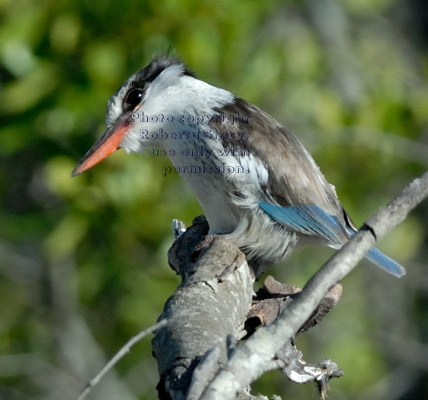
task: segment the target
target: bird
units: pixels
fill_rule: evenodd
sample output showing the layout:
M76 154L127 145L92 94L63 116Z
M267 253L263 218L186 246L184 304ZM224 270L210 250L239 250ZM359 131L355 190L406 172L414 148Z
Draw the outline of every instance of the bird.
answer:
M162 176L176 172L185 180L198 199L209 225L209 233L213 235L225 235L244 251L250 263L257 266L257 275L261 274L267 265L275 263L291 252L298 244L315 243L339 249L358 231L339 200L334 186L328 182L309 152L295 135L265 111L224 89L216 87L197 78L195 74L179 57L157 56L146 66L131 76L108 101L106 113L106 131L80 160L71 174L75 176L87 170L117 150L122 148L128 153L151 151L169 157L172 166L162 168ZM400 277L407 271L402 266L373 247L364 257L390 274Z

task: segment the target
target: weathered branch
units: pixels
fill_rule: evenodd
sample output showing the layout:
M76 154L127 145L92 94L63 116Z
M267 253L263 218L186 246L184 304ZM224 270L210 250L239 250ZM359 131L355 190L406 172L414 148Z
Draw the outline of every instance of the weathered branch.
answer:
M237 341L248 338L262 325L267 325L273 322L285 307L301 294L301 289L292 285L281 284L270 277L266 278L264 286L255 296L253 292L254 274L239 249L224 237L205 236L208 230L204 217L195 219L194 224L186 231L176 220L176 233L179 238L172 247L169 253L169 260L172 267L184 280L168 301L159 320L168 319L168 325L157 334L153 341L154 354L157 359L161 380L158 386L160 399L178 399L197 400L218 371L227 361L235 351ZM332 360L325 360L316 365L307 365L291 340L286 342L277 356L264 366L264 372L274 369L282 370L287 377L294 382L303 383L312 381L323 382L324 388L330 378L343 375L341 371ZM301 333L317 324L339 301L342 290L341 285L335 285L300 329ZM264 395L255 397L243 390L238 395L237 399L265 399Z
M293 340L296 334L312 327L339 301L342 286L336 285L380 238L405 219L407 213L428 195L428 173L414 181L402 192L398 198L382 209L366 222L361 230L310 279L302 291L290 285L283 285L268 277L264 289L252 303L254 276L243 255L235 246L223 237L207 237L208 227L204 219L198 218L187 231L178 225L176 231L178 238L168 254L172 268L182 277L182 283L166 304L164 312L159 319L169 319L168 326L159 331L153 341L154 354L157 359L161 380L158 386L160 399L222 399L265 399L264 396L253 397L248 391L250 384L267 370L280 369L294 382L315 381L324 397L328 380L332 377L341 376L342 372L332 360L325 360L316 365L308 365L303 361L301 352L295 348Z
M264 287L253 297L254 274L239 249L224 237L207 237L208 227L204 218L197 218L187 232L179 222L175 221L175 233L179 238L173 245L169 252L169 259L171 266L183 279L182 283L166 304L164 312L160 318L169 320L168 326L159 332L153 340L154 355L157 359L161 380L158 386L160 399L182 399L197 400L216 373L227 361L236 349L236 341L250 336L259 326L272 323L284 308L300 295L301 289L295 286L281 284L270 277L266 279ZM289 341L283 347L277 358L266 365L265 371L279 368L291 380L298 383L327 380L331 377L342 375L340 370L331 360L326 360L317 365L308 365L303 361L301 352L296 349L293 342ZM329 310L340 300L341 286L337 284L323 300L308 320L301 328L302 332L318 323ZM264 396L255 397L243 391L239 395L238 399L264 399Z
M198 218L190 228L178 239L169 252L169 259L173 269L182 276L182 283L166 303L164 311L159 319L167 319L171 322L157 334L153 340L153 351L157 360L161 381L158 386L160 399L185 399L191 382L194 395L201 392L217 371L220 363L224 364L227 360L227 337L238 338L243 335L244 322L251 305L254 276L246 262L244 254L231 242L222 237L211 238L206 241L206 247L200 245L208 230L205 219ZM206 382L203 388L192 377L193 372ZM202 369L201 359L205 362ZM175 318L178 314L182 318ZM198 371L194 369L199 365Z
M281 349L297 332L314 310L331 287L349 273L370 248L374 246L376 240L380 239L405 219L408 213L428 195L428 172L421 177L411 182L398 197L387 206L382 208L366 222L362 229L309 280L298 298L288 306L274 323L259 330L246 341L241 342L225 367L221 369L202 395L201 400L230 400L235 399L237 394L247 387L265 371L267 366L276 356Z

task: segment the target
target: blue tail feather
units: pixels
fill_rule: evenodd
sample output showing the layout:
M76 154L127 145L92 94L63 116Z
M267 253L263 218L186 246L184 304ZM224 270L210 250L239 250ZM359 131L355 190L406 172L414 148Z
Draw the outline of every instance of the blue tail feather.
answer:
M365 258L371 262L385 271L395 276L400 277L405 276L406 272L405 268L395 261L389 257L384 254L376 248L371 248L365 257ZM348 227L346 229L350 236L352 237L356 232Z
M398 277L403 277L406 273L406 269L392 259L385 255L376 248L373 248L366 254L365 258L371 262L384 270L389 273Z

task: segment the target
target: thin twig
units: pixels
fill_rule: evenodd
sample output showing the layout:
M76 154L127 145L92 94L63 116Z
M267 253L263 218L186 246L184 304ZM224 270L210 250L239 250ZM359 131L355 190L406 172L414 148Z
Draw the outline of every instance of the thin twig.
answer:
M154 325L142 331L130 339L113 357L95 377L88 382L85 388L82 392L78 398L78 400L84 400L87 396L94 386L96 386L108 371L125 355L130 352L131 347L133 346L142 339L146 336L167 325L168 322L165 318Z

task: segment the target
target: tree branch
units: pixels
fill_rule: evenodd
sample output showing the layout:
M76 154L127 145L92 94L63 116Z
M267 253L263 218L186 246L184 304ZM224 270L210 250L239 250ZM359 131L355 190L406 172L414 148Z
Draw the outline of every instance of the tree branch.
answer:
M428 195L428 172L421 177L411 182L397 198L388 205L380 209L375 215L368 219L364 227L310 279L297 299L288 306L274 323L256 331L246 342L241 342L225 367L221 369L202 395L200 400L224 400L233 399L263 373L266 367L282 348L297 332L320 302L330 288L350 272L367 251L375 245L375 237L380 240L391 230L405 219L408 213ZM367 227L375 233L374 236Z
M169 324L157 333L153 341L153 352L158 362L158 367L161 378L158 389L160 399L185 399L191 382L193 396L198 396L215 374L221 364L227 362L227 348L233 346L229 338L239 338L243 336L244 322L251 306L254 280L254 275L246 262L244 254L232 243L223 237L206 237L208 226L204 218L197 218L192 226L183 233L179 230L179 236L169 252L169 260L172 267L182 278L182 283L168 300L160 319L168 319ZM199 382L192 378L194 372ZM200 387L200 381L204 381L204 386Z

